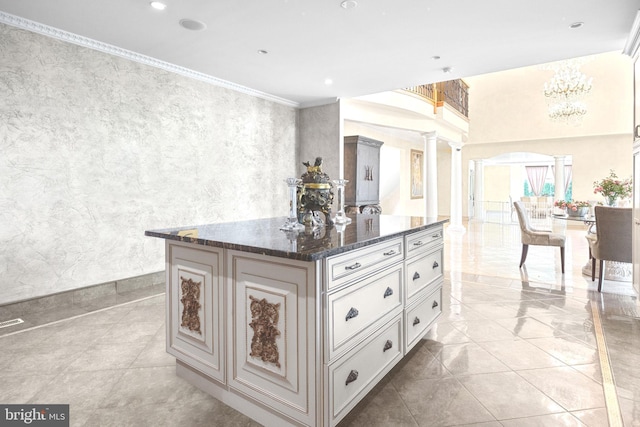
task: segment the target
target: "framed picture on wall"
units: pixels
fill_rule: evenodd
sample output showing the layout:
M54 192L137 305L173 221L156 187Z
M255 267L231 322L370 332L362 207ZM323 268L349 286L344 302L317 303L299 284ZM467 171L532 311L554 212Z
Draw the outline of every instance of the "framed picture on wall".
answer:
M411 171L410 180L410 198L415 199L424 198L423 178L423 174L424 156L423 151L415 150L412 149L410 155L410 173Z

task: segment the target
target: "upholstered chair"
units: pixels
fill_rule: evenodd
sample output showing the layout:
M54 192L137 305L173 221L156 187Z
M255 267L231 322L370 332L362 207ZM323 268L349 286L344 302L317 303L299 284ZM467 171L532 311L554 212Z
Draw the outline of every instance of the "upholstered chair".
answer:
M560 248L561 262L561 270L564 275L565 269L564 270L565 261L565 237L564 235L545 230L536 229L531 226L524 204L520 201L515 201L514 205L518 218L521 230L522 252L520 264L521 269L527 256L529 245L548 246L556 246Z
M590 246L590 254L592 258L592 281L595 281L596 260L599 260L598 292L601 292L603 275L604 260L628 263L632 263L632 208L620 208L601 206L595 206L596 234L595 238L588 239Z

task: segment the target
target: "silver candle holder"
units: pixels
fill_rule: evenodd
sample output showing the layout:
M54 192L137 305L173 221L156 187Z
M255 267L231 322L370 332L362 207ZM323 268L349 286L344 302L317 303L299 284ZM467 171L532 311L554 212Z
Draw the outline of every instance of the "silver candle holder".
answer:
M334 218L333 219L334 223L339 224L347 224L351 222L351 218L347 217L345 213L345 193L344 195L345 185L350 181L345 179L337 179L333 180L338 192L338 209Z
M289 212L287 222L279 229L285 231L295 231L302 230L306 227L298 222L297 209L297 189L298 185L302 183L302 180L297 178L287 178L285 181L287 184L289 191Z

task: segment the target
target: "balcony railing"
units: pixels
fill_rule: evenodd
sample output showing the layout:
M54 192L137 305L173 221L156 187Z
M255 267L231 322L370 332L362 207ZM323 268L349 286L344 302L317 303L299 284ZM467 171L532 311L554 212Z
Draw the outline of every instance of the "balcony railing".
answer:
M415 93L428 100L434 105L434 110L446 103L453 107L464 116L468 118L468 85L460 79L436 83L421 85L409 88L405 88L405 90Z

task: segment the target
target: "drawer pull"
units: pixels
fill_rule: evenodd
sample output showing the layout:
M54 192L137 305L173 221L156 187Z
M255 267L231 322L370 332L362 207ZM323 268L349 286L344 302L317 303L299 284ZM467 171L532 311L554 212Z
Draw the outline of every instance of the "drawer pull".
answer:
M414 242L413 245L416 246L420 246L424 244L422 241L416 241L418 242Z
M389 296L393 295L393 290L389 287L385 290L384 297L385 298Z
M395 255L396 253L396 251L394 250L390 250L390 251L383 253L383 255L388 256Z
M432 238L436 239L434 238L440 238L440 235L438 234L434 234L436 235L432 235Z
M417 317L416 316L413 322L413 326L414 326L420 323L420 319Z
M420 276L418 272L415 272L412 279L415 281L416 280L420 278Z
M356 380L358 377L358 371L354 370L351 370L346 380L345 385L347 385L352 382Z
M352 307L347 314L346 317L345 321L347 321L358 316L359 312L358 310Z
M434 300L433 304L432 305L432 309L436 308L439 305L437 301Z
M385 352L390 349L391 349L393 345L391 340L387 340L385 343L383 350L383 352Z
M354 270L361 267L361 264L357 262L356 263L350 266L345 266L345 269L348 270Z
M434 269L438 267L439 267L439 265L437 261L434 261L432 268Z

